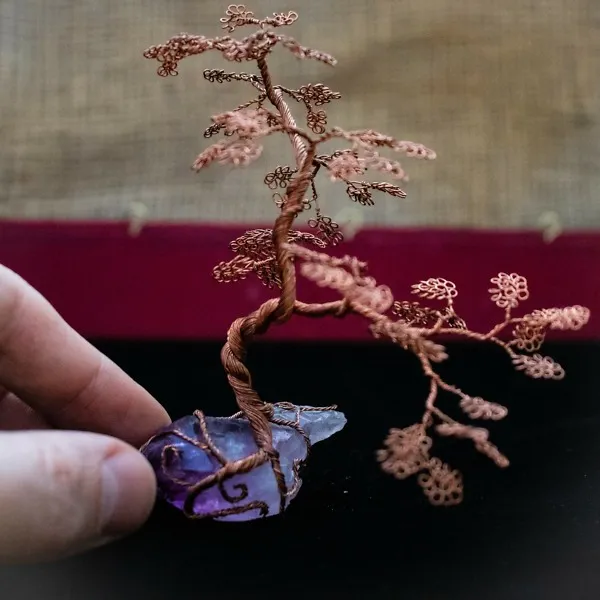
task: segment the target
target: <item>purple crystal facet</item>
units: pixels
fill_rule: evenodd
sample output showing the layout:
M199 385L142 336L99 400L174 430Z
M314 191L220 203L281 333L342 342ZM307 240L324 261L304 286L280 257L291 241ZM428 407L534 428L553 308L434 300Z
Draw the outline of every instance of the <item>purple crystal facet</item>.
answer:
M176 507L182 509L190 487L222 468L220 462L209 452L194 444L189 440L204 441L199 420L194 416L185 416L160 431L142 450L156 472L160 497ZM258 507L214 518L225 521L244 521L278 514L280 509L280 497L275 477L270 464L266 463L245 474L233 476L224 482L224 491L215 485L201 492L194 501L194 513L200 516L210 516L219 511L255 506L256 502L264 503L268 509L266 516ZM242 418L205 417L207 432L213 444L227 461L235 461L253 454L257 449L248 421ZM275 407L274 418L294 422L299 415L299 425L313 444L323 440L340 431L346 425L346 418L342 413L334 410L316 411L308 407ZM279 452L281 465L288 490L294 489L294 462L306 459L307 447L304 437L293 427L272 424L273 446ZM286 502L286 508L299 490L302 481L298 481L293 494L289 495ZM248 494L239 493L246 485Z

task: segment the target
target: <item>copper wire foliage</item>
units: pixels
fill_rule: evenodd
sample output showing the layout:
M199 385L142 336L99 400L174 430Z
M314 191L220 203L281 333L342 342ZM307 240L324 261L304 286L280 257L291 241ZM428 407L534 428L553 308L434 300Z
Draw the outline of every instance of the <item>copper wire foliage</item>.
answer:
M292 89L273 83L267 62L268 56L278 45L300 59L313 59L333 67L337 61L327 53L307 48L279 30L296 22L299 15L291 10L260 19L242 5L230 5L220 23L226 35L212 38L182 33L164 43L147 49L143 56L159 61L158 74L164 77L177 75L181 60L215 49L231 63L255 63L257 73L204 69L204 79L217 84L241 82L254 88L254 97L229 111L214 116L203 137L224 136L199 154L191 166L196 172L214 163L246 166L260 158L265 139L274 133L287 135L294 149L295 165L278 165L263 178L279 213L272 229L252 229L229 244L235 257L214 267L213 275L220 282L235 282L254 273L265 286L279 288L279 296L262 304L251 314L233 321L220 356L242 416L248 419L259 451L238 463L226 463L212 480L219 481L269 461L277 479L282 511L288 492L272 439L273 405L263 401L254 389L245 361L247 347L255 336L265 333L272 324L283 324L293 316L342 317L352 312L367 320L372 336L394 343L417 357L430 384L421 421L403 428L392 428L376 456L384 471L402 480L414 475L426 498L434 505L456 505L463 499L463 475L432 454L433 434L466 440L500 467L508 467L509 461L490 440L487 428L455 421L435 404L441 392L456 397L465 419L473 421L499 421L508 415L506 406L471 394L443 380L434 367L447 358L446 348L438 342L440 336L451 336L498 345L505 351L516 369L533 378L562 379L565 370L549 357L538 354L548 330L581 329L589 320L589 310L581 306L537 310L517 317L513 311L530 296L525 278L515 273L500 273L491 279L490 298L504 315L500 322L486 333L473 332L454 308L458 292L455 284L442 278L427 278L413 286L412 293L434 305L408 300L396 300L388 286L378 284L367 272L367 265L355 257L332 257L324 251L344 241L339 226L321 211L316 183L319 173L344 184L349 199L364 206L374 205L375 192L402 199L407 195L395 182L363 180L368 170L392 181L407 181L407 174L393 154L428 160L436 158L435 152L419 143L404 141L370 129L349 131L330 125L324 107L340 98L340 94L317 82ZM296 268L306 279L337 292L340 298L324 304L306 304L296 298ZM316 150L333 139L347 144L347 148L326 154ZM309 213L309 233L291 229L300 213ZM304 127L298 124L288 104L291 100L305 109ZM237 28L254 26L256 31L238 40L230 36ZM201 489L212 482L200 482Z

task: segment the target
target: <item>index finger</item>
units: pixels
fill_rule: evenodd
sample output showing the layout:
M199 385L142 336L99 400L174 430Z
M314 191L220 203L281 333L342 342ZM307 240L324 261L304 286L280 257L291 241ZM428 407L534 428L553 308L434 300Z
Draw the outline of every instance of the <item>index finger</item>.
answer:
M89 343L66 323L46 299L15 273L0 264L0 383L40 413L54 427L93 431L118 437L134 445L140 445L158 428L170 422L168 415L158 402L114 363Z

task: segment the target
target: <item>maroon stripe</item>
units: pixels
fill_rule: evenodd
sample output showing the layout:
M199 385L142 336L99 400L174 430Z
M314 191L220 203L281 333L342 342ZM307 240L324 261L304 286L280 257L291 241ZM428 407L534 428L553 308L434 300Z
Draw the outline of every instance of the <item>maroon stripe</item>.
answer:
M211 278L212 266L232 256L227 244L244 230L236 226L154 224L145 227L138 237L128 236L126 224L98 222L4 222L0 224L0 261L20 274L45 295L74 327L88 337L223 339L232 320L250 312L273 294L252 277L236 284L219 284ZM519 273L528 278L532 297L524 309L581 304L600 312L600 233L569 232L548 245L537 232L503 232L456 230L412 230L372 229L360 231L352 241L346 242L334 252L352 254L369 262L371 274L391 288L399 299L411 299L410 284L429 277L443 277L454 281L459 287L458 310L472 328L485 329L503 316L488 298L489 278L501 271ZM355 319L314 320L298 318L268 334L271 339L369 340L363 324ZM335 294L301 280L299 297L306 301L336 299ZM567 337L583 339L600 338L600 319L592 318L586 329Z

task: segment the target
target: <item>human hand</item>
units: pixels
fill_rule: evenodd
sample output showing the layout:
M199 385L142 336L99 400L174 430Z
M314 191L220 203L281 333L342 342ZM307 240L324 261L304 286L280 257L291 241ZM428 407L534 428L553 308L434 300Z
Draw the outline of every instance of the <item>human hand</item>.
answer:
M155 476L148 462L131 444L139 447L156 429L170 422L166 412L150 395L69 326L43 297L15 273L0 265L0 562L28 562L59 558L99 546L133 531L144 523L153 508L156 490Z

